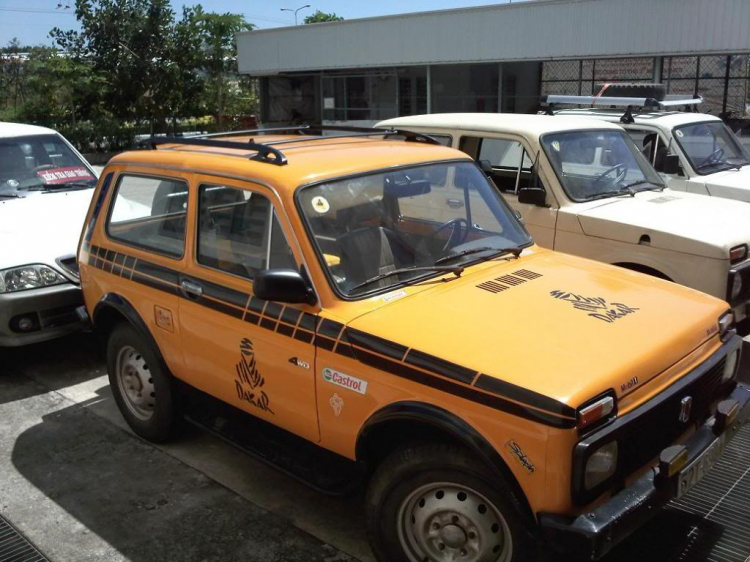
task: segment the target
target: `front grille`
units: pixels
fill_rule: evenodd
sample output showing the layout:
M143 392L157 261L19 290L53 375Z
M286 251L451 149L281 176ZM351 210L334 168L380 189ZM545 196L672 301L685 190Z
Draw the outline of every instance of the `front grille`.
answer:
M27 540L0 515L0 562L44 562L48 560Z
M715 402L720 395L728 392L729 388L722 389L722 379L726 358L722 358L718 363L680 392L675 394L654 408L649 409L626 425L622 434L618 436L623 473L627 475L638 469L659 454L661 450L674 443L680 435L686 431L690 424L701 424L711 416L711 404ZM688 422L679 421L682 405L682 399L687 396L692 397L692 405Z

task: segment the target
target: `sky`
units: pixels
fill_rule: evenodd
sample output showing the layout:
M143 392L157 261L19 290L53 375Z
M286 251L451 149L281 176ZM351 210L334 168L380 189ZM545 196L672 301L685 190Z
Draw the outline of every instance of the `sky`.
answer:
M308 3L312 6L299 11L299 22L316 10L336 14L347 19L432 10L436 10L505 3L509 0L319 0L290 1L286 0L247 0L241 3L234 0L212 0L194 1L171 0L178 15L183 4L201 3L206 11L225 12L242 12L248 21L260 28L268 28L294 25L294 13L282 12L282 8L298 8ZM73 7L75 0L0 0L0 45L4 46L16 36L24 45L51 44L48 34L53 27L64 29L77 28Z

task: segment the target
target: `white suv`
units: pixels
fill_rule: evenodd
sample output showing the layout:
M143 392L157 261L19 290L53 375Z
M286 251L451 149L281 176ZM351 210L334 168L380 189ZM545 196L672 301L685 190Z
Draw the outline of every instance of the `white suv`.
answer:
M425 133L467 153L481 163L511 206L520 213L536 242L541 246L621 266L676 282L729 301L738 320L747 319L750 300L750 261L747 256L750 239L750 204L670 190L622 127L599 120L559 116L507 114L437 114L392 119L379 123L378 127ZM461 204L464 198L447 192L441 195L449 205Z
M750 202L750 153L722 120L715 116L696 112L674 111L679 107L697 107L702 100L698 98L684 98L668 97L664 99L625 97L609 97L610 91L616 93L620 84L615 84L600 96L548 96L542 100L550 104L553 114L605 120L622 126L666 181L670 189ZM641 85L626 85L632 93L658 91L655 84ZM554 109L556 104L578 104L591 106L583 109Z
M35 126L0 122L0 249L0 347L25 345L53 338L78 329L81 324L74 310L83 303L78 277L75 253L85 218L97 179L97 174L85 160L63 137L53 130Z

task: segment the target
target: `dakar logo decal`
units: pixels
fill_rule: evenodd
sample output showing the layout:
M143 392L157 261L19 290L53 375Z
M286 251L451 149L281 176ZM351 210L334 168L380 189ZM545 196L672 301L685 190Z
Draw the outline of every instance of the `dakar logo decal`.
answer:
M640 309L633 308L621 303L617 303L613 302L608 304L604 298L598 297L586 297L564 291L554 290L549 293L554 298L571 303L574 308L590 313L587 315L611 324L616 320L623 317L634 313Z
M517 443L513 440L509 440L505 445L509 452L514 455L522 467L530 474L535 473L535 468L533 464L530 460L525 454Z
M241 356L240 361L236 364L237 378L235 382L238 398L251 404L258 409L274 414L270 407L270 399L262 388L266 382L263 377L257 369L252 343L249 339L245 338L240 343L240 350Z

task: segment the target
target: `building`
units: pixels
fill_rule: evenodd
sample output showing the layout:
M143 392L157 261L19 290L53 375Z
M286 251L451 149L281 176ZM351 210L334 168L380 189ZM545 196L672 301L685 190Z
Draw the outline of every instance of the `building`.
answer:
M750 0L533 0L521 3L361 19L245 32L237 35L239 71L260 78L261 118L265 123L312 122L342 122L365 125L395 116L436 112L537 112L541 95L550 93L596 94L598 84L611 81L663 82L671 93L700 94L707 100L701 110L750 118Z

